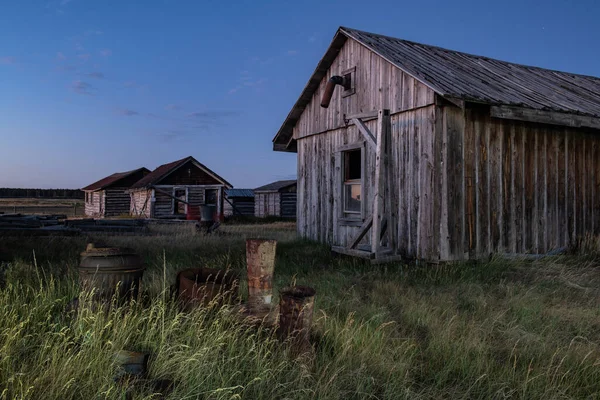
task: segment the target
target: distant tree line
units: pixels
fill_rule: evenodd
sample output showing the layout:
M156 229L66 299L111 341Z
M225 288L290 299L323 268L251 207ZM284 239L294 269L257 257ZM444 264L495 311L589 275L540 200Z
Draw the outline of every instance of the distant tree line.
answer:
M41 189L7 188L0 188L0 198L32 198L55 199L84 199L84 192L77 189Z

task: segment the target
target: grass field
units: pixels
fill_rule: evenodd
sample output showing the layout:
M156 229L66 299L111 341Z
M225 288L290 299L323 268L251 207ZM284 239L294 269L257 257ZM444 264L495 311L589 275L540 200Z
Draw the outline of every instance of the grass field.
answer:
M39 214L63 214L69 216L84 216L84 200L68 199L47 199L25 198L17 198L13 199L9 198L0 198L0 212L8 213Z
M106 314L83 307L76 320L63 313L64 305L79 292L75 283L78 256L89 238L67 238L5 239L1 246L15 259L5 264L7 287L0 291L0 398L57 399L124 399L126 388L115 383L114 353L120 349L151 351L150 378L174 380L174 391L167 396L172 399L540 399L600 398L600 259L594 255L553 257L533 262L494 260L488 263L424 266L395 264L374 266L355 260L332 258L328 247L296 239L291 223L277 223L268 225L224 226L220 236L201 236L174 229L165 236L104 237L106 244L133 247L144 257L149 267L143 279L143 289L150 297L149 304L138 304ZM279 343L268 329L259 330L246 327L233 318L227 308L180 313L165 295L178 270L197 265L244 270L244 239L248 237L278 238L275 289L294 282L315 287L317 294L313 333L314 357L297 360L289 355L286 346ZM133 398L161 398L148 387L133 392Z

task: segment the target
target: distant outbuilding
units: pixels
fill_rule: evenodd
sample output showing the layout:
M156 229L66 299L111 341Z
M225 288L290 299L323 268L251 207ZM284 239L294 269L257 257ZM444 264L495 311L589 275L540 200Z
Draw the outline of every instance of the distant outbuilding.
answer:
M296 218L297 188L297 180L280 180L254 189L254 199L255 203L254 208L256 217L264 217L273 216L287 218Z
M85 215L91 217L97 218L110 217L129 214L130 208L130 195L126 192L135 183L151 172L146 168L139 168L131 171L115 173L99 180L81 189L85 194Z
M254 216L255 209L254 192L252 189L243 189L233 188L225 190L225 195L224 212L225 216Z

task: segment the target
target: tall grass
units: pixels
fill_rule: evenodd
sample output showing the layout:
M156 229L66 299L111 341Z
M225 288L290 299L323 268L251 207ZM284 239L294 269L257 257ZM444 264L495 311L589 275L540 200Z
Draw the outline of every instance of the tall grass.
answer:
M600 396L600 275L595 255L558 257L533 262L493 260L489 263L434 266L395 265L372 266L353 259L332 258L328 247L296 239L290 224L224 226L221 236L205 236L174 230L162 236L24 239L5 239L2 246L10 252L13 260L5 264L7 287L0 291L0 398L59 399L125 398L128 387L114 381L118 371L114 355L121 349L151 352L149 378L175 381L170 399L322 399L517 398L529 399L596 398ZM244 237L279 238L275 283L276 290L293 281L315 287L317 294L313 333L314 355L296 360L267 327L257 328L241 323L230 306L201 309L182 314L166 294L178 270L196 265L244 270ZM107 311L95 310L83 298L76 318L63 310L69 301L78 294L76 266L86 241L94 239L113 245L134 247L149 264L143 279L144 304L133 303ZM160 398L149 384L132 391L134 398Z

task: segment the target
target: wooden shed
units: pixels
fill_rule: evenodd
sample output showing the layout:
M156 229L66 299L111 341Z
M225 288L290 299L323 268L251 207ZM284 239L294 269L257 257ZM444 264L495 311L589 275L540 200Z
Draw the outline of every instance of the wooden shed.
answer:
M264 217L273 216L287 218L296 218L296 209L297 199L296 195L297 189L297 180L280 180L254 189L255 197L255 217Z
M234 188L225 190L224 215L227 216L254 216L255 210L254 191L251 189L243 189Z
M212 205L217 206L217 214L222 216L223 208L224 189L231 188L232 185L191 156L160 166L133 185L129 191L131 198L131 214L148 218L184 218L187 213L187 206Z
M85 187L81 189L85 194L85 215L91 217L99 218L116 216L129 214L130 210L130 195L126 192L133 184L151 172L146 168L139 168L131 171L115 173Z
M600 234L600 78L525 66L341 27L273 141L274 151L298 152L298 234L332 244L333 251L381 260L403 258L437 261L480 259L495 253L544 253L565 246L585 234ZM324 93L333 94L328 109Z

